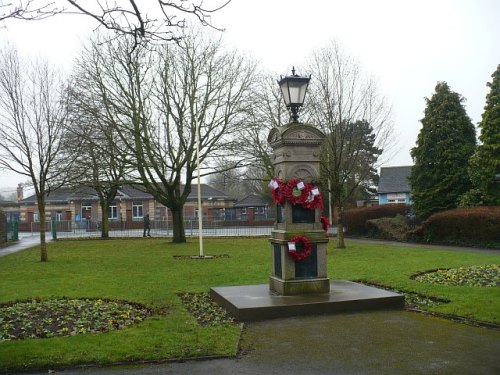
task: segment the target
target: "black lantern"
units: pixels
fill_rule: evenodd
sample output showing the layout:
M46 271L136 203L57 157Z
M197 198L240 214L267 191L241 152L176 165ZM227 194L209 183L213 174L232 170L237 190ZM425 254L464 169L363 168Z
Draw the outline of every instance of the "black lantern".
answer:
M298 113L302 105L303 105L307 89L311 76L307 77L302 77L295 74L295 70L293 66L292 71L292 75L290 76L281 77L280 81L278 81L287 108L291 109L291 116L292 122L298 123Z

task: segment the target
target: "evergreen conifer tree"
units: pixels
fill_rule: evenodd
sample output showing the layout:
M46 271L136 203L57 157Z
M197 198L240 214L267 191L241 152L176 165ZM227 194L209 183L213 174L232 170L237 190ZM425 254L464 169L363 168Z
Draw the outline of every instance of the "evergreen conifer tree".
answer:
M446 82L439 82L435 88L435 92L430 99L426 98L427 105L424 117L421 121L423 125L418 136L416 146L410 151L414 162L410 178L412 193L412 198L417 216L427 217L435 212L456 207L460 197L470 189L470 182L467 172L468 162L476 147L475 129L463 106L464 98L457 93L452 91Z
M474 155L470 158L469 172L472 188L462 198L460 202L462 206L494 205L500 205L500 170L500 65L498 65L496 70L492 75L492 82L486 83L490 90L486 97L486 103L479 127L481 130L481 134L479 138L481 142Z

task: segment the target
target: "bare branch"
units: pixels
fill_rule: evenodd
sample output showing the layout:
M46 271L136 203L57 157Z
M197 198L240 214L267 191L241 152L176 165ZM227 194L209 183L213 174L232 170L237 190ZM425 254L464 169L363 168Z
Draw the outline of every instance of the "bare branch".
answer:
M58 9L53 2L37 6L35 0L27 0L25 1L21 0L16 3L11 3L3 5L0 5L0 22L9 19L15 19L29 21L43 20L44 19L50 17L63 11L62 9Z

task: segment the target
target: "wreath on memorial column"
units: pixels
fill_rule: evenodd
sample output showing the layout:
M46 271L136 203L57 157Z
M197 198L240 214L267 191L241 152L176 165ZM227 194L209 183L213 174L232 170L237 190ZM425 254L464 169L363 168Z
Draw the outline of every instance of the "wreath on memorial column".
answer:
M312 252L312 246L311 242L307 237L303 236L292 236L289 241L287 247L288 245L288 255L292 257L296 262L300 262L310 257ZM302 244L302 251L298 252L295 245L300 244L298 243Z
M285 185L282 180L277 177L274 177L270 182L268 186L271 190L273 198L273 200L276 204L281 205L285 202L285 198L284 191Z

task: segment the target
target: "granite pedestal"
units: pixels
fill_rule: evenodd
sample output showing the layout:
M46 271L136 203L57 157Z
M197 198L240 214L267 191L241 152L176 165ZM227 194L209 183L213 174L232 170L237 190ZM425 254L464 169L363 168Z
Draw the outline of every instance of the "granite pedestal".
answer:
M325 293L285 296L272 293L268 284L211 288L211 296L214 300L239 321L255 321L294 316L329 314L344 312L402 308L404 304L404 296L393 292L345 280L331 280L330 285L330 292Z

